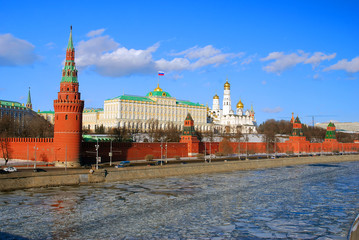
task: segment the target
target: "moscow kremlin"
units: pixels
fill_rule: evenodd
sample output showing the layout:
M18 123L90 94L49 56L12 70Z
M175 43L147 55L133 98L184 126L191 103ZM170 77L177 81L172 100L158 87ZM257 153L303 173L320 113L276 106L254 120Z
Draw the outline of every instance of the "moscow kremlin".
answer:
M78 72L75 61L75 49L73 43L71 27L66 53L66 58L57 99L54 100L54 110L37 113L54 124L54 138L7 138L8 151L13 153L11 158L21 160L37 160L52 163L56 166L76 167L93 162L94 156L88 154L94 146L92 142L83 142L83 129L93 131L101 126L106 129L117 128L125 128L138 131L146 134L151 128L151 124L156 120L158 129L166 129L171 126L182 132L180 142L166 143L166 157L182 157L195 156L199 154L211 155L221 151L221 142L200 142L195 131L234 134L238 132L242 134L257 134L257 126L253 105L249 110L245 110L241 98L236 105L236 111L232 111L232 104L229 79L224 84L222 109L220 105L220 97L216 94L213 98L212 109L205 105L186 100L179 100L161 88L159 83L155 89L144 96L126 95L110 98L104 101L104 108L92 109L86 109L79 90ZM293 125L292 135L286 141L271 143L275 145L276 153L299 153L345 151L357 151L359 147L358 143L339 143L335 136L335 124L329 123L327 130L327 134L323 143L310 143L303 134L302 125L298 117L291 121ZM134 160L143 159L150 154L157 158L163 158L163 143L115 143L113 147L111 139L111 159L126 160ZM9 114L20 120L26 115L33 114L30 93L30 88L26 107L17 102L1 100L1 115ZM268 143L262 142L252 142L248 145L248 138L246 141L229 142L230 147L239 154L244 152L261 153L268 153ZM100 149L98 153L105 162L109 161L108 152L110 141L104 141L99 144ZM116 151L112 153L112 146Z

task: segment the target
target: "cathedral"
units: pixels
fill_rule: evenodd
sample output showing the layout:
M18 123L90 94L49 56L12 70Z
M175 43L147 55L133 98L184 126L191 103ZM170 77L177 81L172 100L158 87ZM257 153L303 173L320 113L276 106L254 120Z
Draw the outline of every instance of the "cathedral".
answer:
M251 109L244 112L244 106L240 98L236 106L236 113L232 109L230 89L230 84L227 79L226 83L224 84L223 105L222 109L220 109L220 100L217 94L213 97L213 103L212 108L209 112L209 116L212 121L215 125L219 125L223 127L228 132L236 132L238 127L242 133L257 133L256 126L257 126L254 114L253 106L251 106Z

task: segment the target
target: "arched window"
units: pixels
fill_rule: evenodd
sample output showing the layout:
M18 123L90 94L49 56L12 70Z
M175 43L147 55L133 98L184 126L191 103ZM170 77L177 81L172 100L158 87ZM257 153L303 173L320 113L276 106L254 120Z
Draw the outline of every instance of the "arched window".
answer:
M68 115L65 115L65 120L68 120Z

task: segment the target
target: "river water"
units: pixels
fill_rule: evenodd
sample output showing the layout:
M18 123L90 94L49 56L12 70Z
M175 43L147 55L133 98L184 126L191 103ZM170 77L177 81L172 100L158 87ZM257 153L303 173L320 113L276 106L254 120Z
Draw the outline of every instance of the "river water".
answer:
M178 177L111 183L105 183L80 186L72 186L22 190L4 193L0 193L0 239L263 239L346 239L351 223L359 211L359 161L334 164L319 164L226 173Z

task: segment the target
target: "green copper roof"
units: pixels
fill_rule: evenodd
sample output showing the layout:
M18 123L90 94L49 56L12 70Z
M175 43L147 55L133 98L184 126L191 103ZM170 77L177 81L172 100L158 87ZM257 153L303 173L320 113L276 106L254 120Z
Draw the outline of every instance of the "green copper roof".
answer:
M21 103L13 101L4 100L0 100L0 106L3 107L16 107L24 109L26 109L26 107L21 104Z
M176 103L177 104L185 105L194 106L204 107L204 106L203 104L195 103L189 101L177 100Z
M118 99L122 100L137 101L150 102L154 102L153 100L147 97L136 96L130 95L122 95L114 98L108 99L106 99L106 101L109 100L113 100Z
M301 123L298 116L297 117L295 120L295 123Z
M103 110L103 108L87 108L83 110L84 113L91 112L102 112Z
M162 91L151 91L151 92L146 95L146 96L151 97L151 96L156 97L171 97L171 96L168 92Z
M72 25L70 28L70 34L68 44L67 49L73 49L74 48L73 44L72 35Z
M330 122L328 125L328 127L335 127L334 123Z
M49 110L51 111L41 111L37 113L41 114L53 114L56 112Z
M30 90L30 86L29 88L27 102L27 104L31 104L31 99Z

